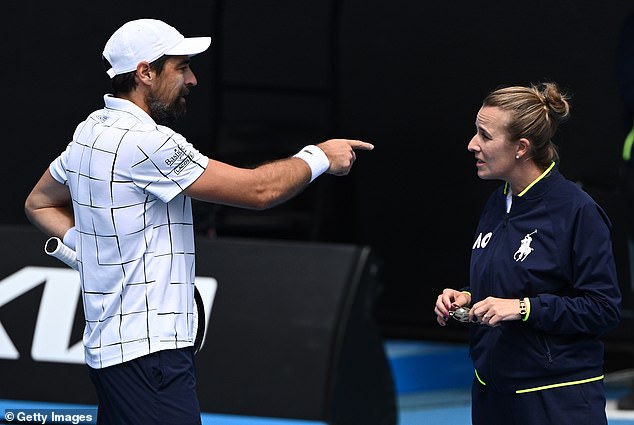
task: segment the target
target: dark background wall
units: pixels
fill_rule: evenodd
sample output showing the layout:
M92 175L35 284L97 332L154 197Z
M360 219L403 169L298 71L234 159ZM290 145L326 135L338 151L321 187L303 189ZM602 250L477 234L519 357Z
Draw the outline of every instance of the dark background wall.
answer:
M302 0L181 2L157 1L149 4L114 1L109 3L11 2L2 8L4 166L0 168L4 197L0 218L1 224L27 224L22 211L23 199L49 163L67 144L77 123L99 106L110 85L100 63L100 53L109 35L126 20L150 16L168 21L186 35L213 35L213 48L193 60L199 83L189 98L189 115L176 127L205 154L237 164L291 154L306 144L337 136L364 139L377 145L374 153L363 152L347 178L323 177L288 207L249 216L230 209L199 206L199 232L230 236L277 237L370 245L382 262L381 277L383 292L376 312L386 336L443 337L433 319L432 309L437 293L445 286L462 286L467 280L470 249L479 211L488 193L497 183L480 181L466 146L474 131L474 117L485 94L499 85L555 80L572 95L573 118L562 127L555 141L560 146L563 174L580 183L607 209L614 222L617 257L628 317L632 307L626 254L620 152L625 133L622 101L615 76L615 53L622 22L634 8L632 1L534 1L525 4L492 2L424 2L412 0Z

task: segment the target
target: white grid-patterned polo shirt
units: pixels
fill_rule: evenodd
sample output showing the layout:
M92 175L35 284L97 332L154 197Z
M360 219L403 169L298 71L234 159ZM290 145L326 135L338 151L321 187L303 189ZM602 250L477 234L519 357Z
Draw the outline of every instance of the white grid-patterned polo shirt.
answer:
M208 158L195 149L183 136L164 126L157 125L148 114L130 101L105 95L105 108L94 112L76 128L73 139L64 152L51 163L50 170L55 179L68 185L71 193L77 232L77 253L82 286L85 317L84 343L86 364L94 368L101 368L124 362L159 350L179 348L193 345L193 296L195 273L195 252L191 200L181 192L202 174L208 163Z

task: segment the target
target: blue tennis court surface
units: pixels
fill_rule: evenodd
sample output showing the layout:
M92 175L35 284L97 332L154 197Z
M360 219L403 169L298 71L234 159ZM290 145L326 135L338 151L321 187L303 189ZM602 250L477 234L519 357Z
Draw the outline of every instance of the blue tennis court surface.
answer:
M470 398L469 389L473 373L465 345L432 342L410 341L387 341L385 347L393 374L398 404L398 425L414 425L447 423L461 425L470 424ZM203 425L324 425L324 422L292 419L254 417L207 413L203 413L202 418ZM620 411L615 408L616 399L627 392L627 383L606 383L608 399L607 410L609 425L634 425L634 411ZM17 400L0 400L0 412L34 409L91 409L96 413L96 406L37 402ZM9 424L20 423L14 420L2 422Z

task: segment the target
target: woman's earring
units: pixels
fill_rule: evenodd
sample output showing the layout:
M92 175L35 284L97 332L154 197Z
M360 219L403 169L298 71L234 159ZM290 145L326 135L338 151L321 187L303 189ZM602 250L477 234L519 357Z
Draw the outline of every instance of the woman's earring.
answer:
M520 159L520 157L518 153L515 157L515 159Z

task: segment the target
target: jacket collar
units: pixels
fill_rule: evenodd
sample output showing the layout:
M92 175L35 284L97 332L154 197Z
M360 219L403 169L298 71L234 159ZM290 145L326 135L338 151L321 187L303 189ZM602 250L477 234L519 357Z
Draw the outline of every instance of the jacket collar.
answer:
M538 177L526 187L523 191L516 195L518 197L522 197L528 193L531 189L548 176L553 170L553 174L558 173L556 164L553 160L549 167ZM505 182L503 191L504 195L507 195L509 190L509 183ZM536 189L530 193L533 195L536 191ZM543 184L538 186L544 186ZM543 193L539 191L538 192Z

